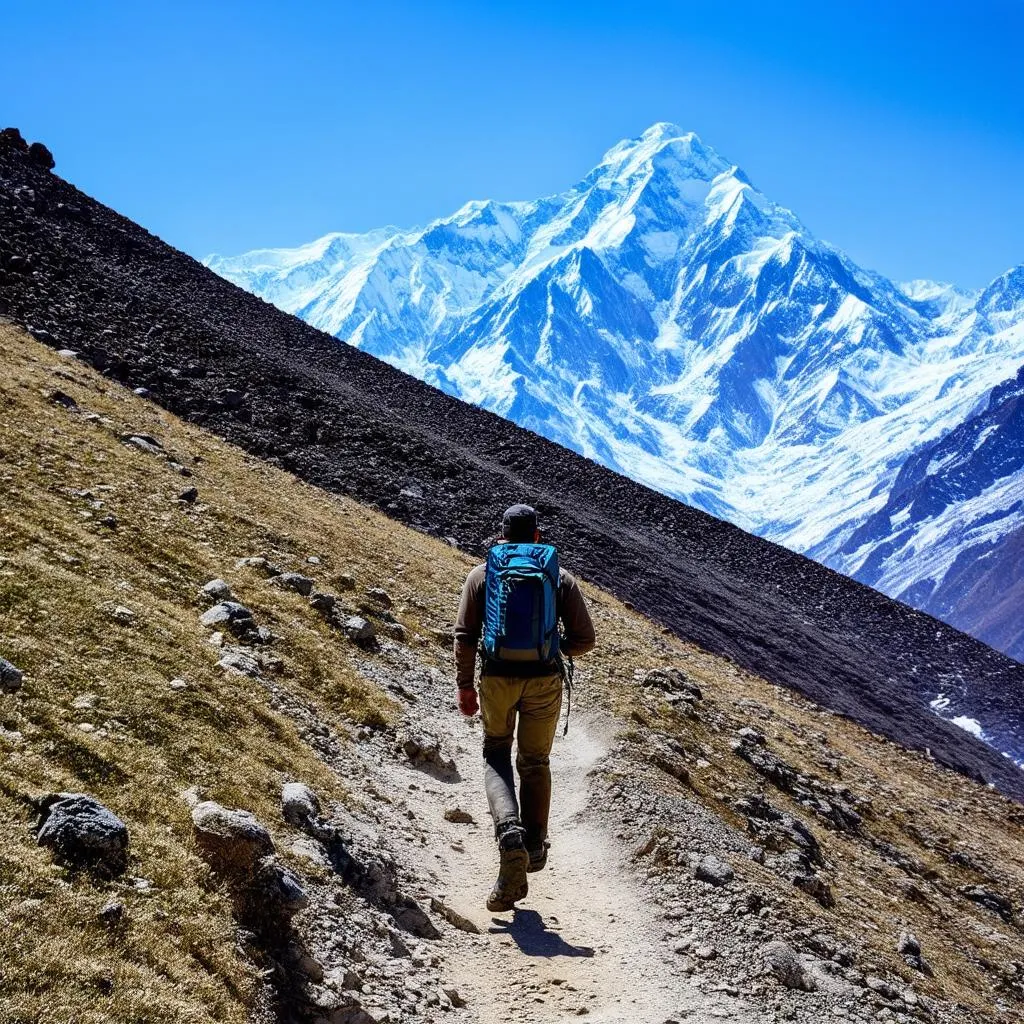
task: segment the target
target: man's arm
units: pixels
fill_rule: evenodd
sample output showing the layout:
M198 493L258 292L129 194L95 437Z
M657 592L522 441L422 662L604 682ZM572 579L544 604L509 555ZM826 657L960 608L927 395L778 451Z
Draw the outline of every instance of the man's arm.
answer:
M562 650L572 658L585 654L593 649L596 643L596 635L593 623L583 595L574 577L569 572L563 572L560 591L561 603L560 614L565 631L565 639Z
M474 687L477 650L482 628L483 595L485 584L485 566L481 565L472 570L468 575L463 588L455 628L454 653L456 665L456 680L460 689Z

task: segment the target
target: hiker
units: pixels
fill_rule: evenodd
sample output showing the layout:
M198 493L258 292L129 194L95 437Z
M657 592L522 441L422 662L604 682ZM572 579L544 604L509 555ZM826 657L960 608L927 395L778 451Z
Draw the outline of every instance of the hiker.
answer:
M590 651L596 645L594 628L580 588L570 573L559 570L556 548L542 543L535 509L519 503L504 512L500 540L490 550L487 561L471 570L463 587L456 626L454 648L460 712L469 718L480 709L484 734L485 786L500 856L500 872L486 904L489 911L508 911L528 893L527 873L545 868L549 846L547 834L551 794L549 757L560 715L566 661ZM520 799L517 803L511 753L515 734ZM478 702L474 679L478 647L481 661ZM559 637L559 620L565 632Z

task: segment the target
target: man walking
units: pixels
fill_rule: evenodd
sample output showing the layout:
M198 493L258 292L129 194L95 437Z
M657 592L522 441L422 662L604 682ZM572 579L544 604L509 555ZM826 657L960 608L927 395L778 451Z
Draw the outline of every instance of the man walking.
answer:
M479 700L484 736L485 786L500 856L500 872L486 904L490 911L507 911L528 894L527 874L544 868L549 845L547 835L551 793L549 757L560 714L563 676L563 656L576 657L595 647L595 631L578 583L568 572L560 571L555 547L542 543L535 509L520 503L504 512L500 542L489 551L487 562L472 569L464 583L456 625L454 647L460 711L470 717L479 709L474 679L478 647L481 657ZM511 756L514 737L517 742L518 803Z

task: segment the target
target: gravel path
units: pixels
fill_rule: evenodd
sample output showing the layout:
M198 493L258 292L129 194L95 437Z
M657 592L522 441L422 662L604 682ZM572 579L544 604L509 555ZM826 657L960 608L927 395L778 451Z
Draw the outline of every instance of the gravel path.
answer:
M410 767L394 764L377 765L394 791L404 790L403 814L411 812L420 828L404 834L398 857L430 862L436 896L480 934L450 928L445 934L445 978L467 1003L454 1018L486 1024L502 1021L543 1024L584 1016L592 1022L658 1024L673 1020L704 1021L727 1019L754 1022L768 1019L738 999L700 992L678 966L680 959L666 946L660 908L650 900L623 845L608 832L604 820L592 812L592 771L606 754L613 736L610 724L596 713L574 716L568 737L557 737L552 759L555 794L551 826L552 847L547 870L530 876L531 893L514 913L492 914L483 906L498 865L484 793L479 721L467 722L453 711L417 720L441 740L443 749L456 750L460 780L446 784ZM457 808L471 814L473 823L445 821L445 812Z

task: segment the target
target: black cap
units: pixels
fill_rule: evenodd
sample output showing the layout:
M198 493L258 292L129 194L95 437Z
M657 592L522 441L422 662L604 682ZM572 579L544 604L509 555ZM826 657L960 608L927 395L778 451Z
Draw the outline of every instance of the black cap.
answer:
M536 510L530 506L523 504L516 504L507 509L504 513L502 521L502 536L507 540L525 542L533 541L535 532L538 527L538 523Z

